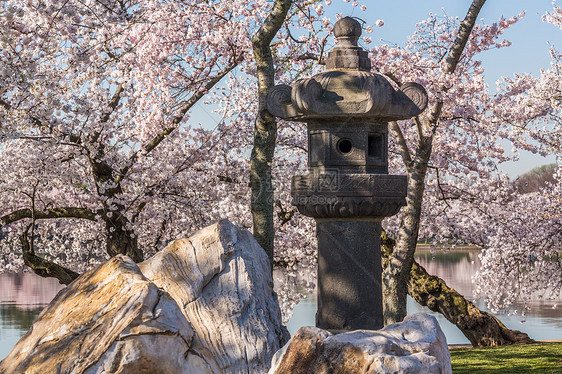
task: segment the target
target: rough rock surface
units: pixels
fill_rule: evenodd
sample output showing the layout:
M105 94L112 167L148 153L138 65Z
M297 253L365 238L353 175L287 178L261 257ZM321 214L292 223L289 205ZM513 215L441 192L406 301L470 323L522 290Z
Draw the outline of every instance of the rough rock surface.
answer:
M269 262L264 251L247 230L239 229L224 219L217 224L201 230L189 238L175 241L164 250L139 265L144 275L168 293L179 305L195 333L192 344L187 356L184 373L255 373L266 372L271 359L275 353L290 337L282 322L276 295L273 291L273 282Z
M360 330L337 334L313 327L303 327L293 336L289 343L275 354L269 374L342 373L376 373L431 374L435 373L448 374L452 373L450 355L445 337L436 319L432 316L425 314L414 314L406 317L404 321L376 331Z
M8 357L0 363L0 373L84 373L107 372L134 372L144 373L143 368L152 367L160 362L164 363L164 371L177 366L183 355L188 349L194 333L174 300L144 277L135 263L127 257L120 256L112 259L93 271L86 273L60 292L38 317L30 330L16 345ZM160 346L158 350L142 348Z
M138 266L126 256L119 256L80 277L59 293L47 308L40 314L30 330L16 345L10 355L0 363L0 373L249 373L266 372L272 356L288 338L286 329L281 325L281 315L273 289L270 267L265 253L247 230L238 229L228 221L223 220L198 232L192 237L175 241L159 253Z

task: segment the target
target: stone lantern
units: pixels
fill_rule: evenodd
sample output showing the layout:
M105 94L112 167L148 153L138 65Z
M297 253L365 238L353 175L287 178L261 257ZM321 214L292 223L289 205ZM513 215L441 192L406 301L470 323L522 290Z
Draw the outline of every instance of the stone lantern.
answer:
M395 215L404 204L407 188L406 176L388 175L388 121L408 119L420 114L427 107L427 95L425 89L417 83L405 83L397 92L383 75L370 72L371 64L367 54L357 43L361 33L361 24L353 18L346 17L335 23L334 29L337 45L329 54L326 60L327 71L307 79L298 80L293 86L283 85L276 86L267 94L267 108L273 115L287 120L307 122L309 151L308 160L309 174L294 176L292 180L293 203L302 214L315 218L317 228L318 250L318 310L316 316L316 326L332 330L379 329L383 327L382 305L380 236L382 218Z

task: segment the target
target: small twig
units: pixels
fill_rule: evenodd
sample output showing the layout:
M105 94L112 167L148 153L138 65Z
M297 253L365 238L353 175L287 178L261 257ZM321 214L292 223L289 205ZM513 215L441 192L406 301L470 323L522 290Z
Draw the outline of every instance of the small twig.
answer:
M322 56L322 54L318 55L310 52L306 52L296 57L297 62L298 61L309 60L313 60L317 61L319 65L324 65L326 64L325 60Z
M277 215L281 222L281 226L282 226L289 222L293 217L297 210L296 208L292 208L289 210L285 210L282 205L280 200L276 200L275 204L279 209L280 210L277 214Z

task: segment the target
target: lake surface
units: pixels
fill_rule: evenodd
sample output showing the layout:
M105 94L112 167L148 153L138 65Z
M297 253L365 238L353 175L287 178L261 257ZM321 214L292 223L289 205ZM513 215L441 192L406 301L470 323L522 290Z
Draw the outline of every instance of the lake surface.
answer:
M27 331L36 317L63 286L54 279L45 279L30 273L23 274L0 274L0 360L7 356L15 344ZM477 250L460 249L433 256L429 251L419 250L416 254L417 261L430 273L442 278L452 287L465 296L472 298L472 285L471 278L479 266ZM539 340L562 339L562 297L556 300L535 300L532 305L533 309L529 312L523 324L520 316L499 315L500 320L510 328L526 332L531 338ZM287 326L292 335L302 326L314 326L316 309L316 296L314 292L295 306L293 317L288 321ZM449 344L468 344L469 342L459 330L440 315L418 305L412 298L408 299L408 313L425 312L436 316L444 331ZM482 309L486 310L482 301L477 301L477 305ZM553 309L554 304L560 305L557 309Z
M455 249L446 253L438 251L434 256L429 250L418 248L415 257L417 262L426 269L428 273L438 276L446 281L447 285L453 288L473 302L473 290L472 277L478 269L480 265L478 256L479 250L472 248ZM520 315L509 316L505 314L497 314L498 318L509 328L525 332L534 340L545 340L562 339L562 295L556 300L534 300L530 303L532 308L523 319ZM302 326L314 326L316 309L316 295L314 291L306 298L300 301L294 309L294 313L287 323L287 327L292 335ZM441 314L433 312L427 308L416 303L412 298L408 296L407 310L409 314L424 312L436 317L447 338L448 344L471 344L457 327L445 319ZM484 300L475 300L475 304L481 309L491 313L486 307ZM558 308L552 308L558 303Z
M63 286L59 284L57 280L50 278L42 278L32 273L26 273L22 274L0 274L0 360L9 354L15 344L28 330L36 317Z

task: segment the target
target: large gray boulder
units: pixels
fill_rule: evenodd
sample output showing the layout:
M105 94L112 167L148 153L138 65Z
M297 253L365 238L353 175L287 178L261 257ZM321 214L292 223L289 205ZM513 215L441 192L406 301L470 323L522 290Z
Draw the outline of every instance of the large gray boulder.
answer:
M281 316L273 286L270 268L266 255L248 231L236 227L227 221L223 220L198 232L188 239L177 240L153 257L138 265L126 256L119 256L80 277L57 295L39 316L29 331L16 345L13 350L0 364L0 373L221 373L267 373L272 356L288 338L288 333L281 323Z
M425 314L414 314L406 317L403 322L391 325L381 330L359 330L337 334L313 327L302 327L274 357L269 374L304 374L313 373L318 374L341 373L373 374L386 373L419 374L452 374L450 355L446 339L436 319L432 316Z

